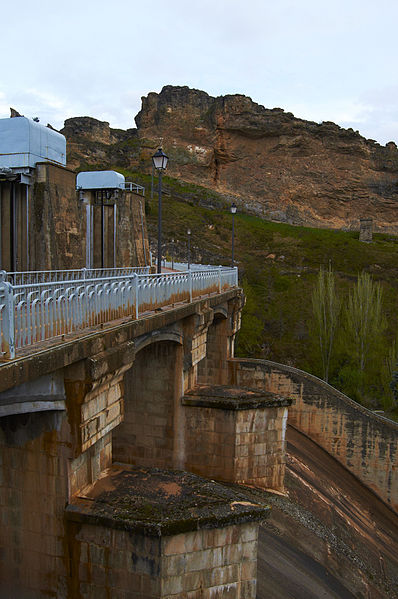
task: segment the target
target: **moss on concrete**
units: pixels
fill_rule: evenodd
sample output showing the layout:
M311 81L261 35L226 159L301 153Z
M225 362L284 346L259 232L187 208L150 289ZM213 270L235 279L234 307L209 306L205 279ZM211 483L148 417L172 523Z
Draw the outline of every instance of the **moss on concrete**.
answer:
M141 533L150 536L167 536L205 528L217 528L249 522L263 521L268 517L270 510L267 504L249 501L246 495L217 483L186 472L128 466L123 464L114 466L107 475L94 483L84 496L77 496L66 509L67 520L83 523L99 524L118 529Z
M293 399L270 392L234 386L208 385L199 385L186 393L182 400L182 404L197 407L207 407L215 409L230 410L235 411L291 406Z

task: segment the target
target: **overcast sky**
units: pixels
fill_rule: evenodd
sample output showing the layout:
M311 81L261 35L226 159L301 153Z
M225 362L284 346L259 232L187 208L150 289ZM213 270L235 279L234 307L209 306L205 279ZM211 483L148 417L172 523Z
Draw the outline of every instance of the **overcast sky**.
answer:
M0 118L8 117L10 105L29 117L39 116L41 122L61 128L65 118L85 115L109 121L112 127L134 127L134 117L140 108L142 96L152 91L159 92L164 85L186 85L217 95L240 93L269 108L280 107L302 118L318 121L333 121L380 142L398 141L398 47L397 42L398 0L206 0L154 0L150 2L143 0L69 0L65 2L21 0L3 3L0 15Z

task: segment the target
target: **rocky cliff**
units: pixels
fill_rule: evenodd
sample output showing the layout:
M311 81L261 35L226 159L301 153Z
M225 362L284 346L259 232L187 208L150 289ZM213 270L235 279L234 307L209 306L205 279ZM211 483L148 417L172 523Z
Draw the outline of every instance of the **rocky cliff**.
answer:
M63 130L68 140L69 164L74 167L90 165L115 166L150 171L150 157L160 140L170 159L168 174L216 190L229 199L233 198L241 208L272 220L326 227L357 229L360 217L372 217L378 230L398 233L398 149L392 141L384 147L350 129L344 129L331 122L316 123L299 119L279 108L267 109L243 95L231 95L214 98L202 91L181 87L165 86L160 93L150 93L142 99L142 107L135 120L138 128L125 131L111 129L108 124L87 117L68 119Z

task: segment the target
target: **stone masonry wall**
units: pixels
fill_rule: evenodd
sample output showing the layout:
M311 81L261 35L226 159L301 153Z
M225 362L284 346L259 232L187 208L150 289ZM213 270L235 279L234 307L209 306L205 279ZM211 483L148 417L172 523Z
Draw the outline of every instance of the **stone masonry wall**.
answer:
M31 228L30 243L31 255L30 270L47 270L81 268L85 267L85 260L86 252L85 248L86 230L85 208L82 203L78 201L76 192L75 173L67 169L46 163L36 165L36 177L31 205Z
M202 407L185 406L186 439L185 443L186 455L185 469L195 473L218 480L249 484L259 487L284 490L285 456L285 435L287 416L287 407L278 407L235 411Z
M73 460L71 461L69 475L69 495L71 496L77 493L95 481L103 471L110 467L112 463L112 437L110 432L106 436L100 439L92 446Z
M213 323L209 326L207 334L207 349L206 356L198 365L198 383L226 384L228 373L227 369L228 349L227 324L227 320L223 317L216 315Z
M117 208L117 248L116 263L118 267L130 265L144 266L150 264L149 244L146 224L145 209L145 198L132 192L125 192L122 198L118 201Z
M162 537L162 592L161 597L165 599L240 599L256 599L257 551L258 524L250 523L209 530L205 529L169 537Z
M175 343L166 341L149 345L137 353L134 363L130 371L126 373L124 383L124 420L113 433L113 449L114 461L137 465L156 467L173 467L174 463L176 412L179 407L179 398L181 394L182 374L182 364L181 347Z
M123 374L117 375L111 375L105 378L87 394L81 408L81 416L80 429L82 448L83 452L94 444L111 430L123 421Z
M184 406L185 418L185 444L186 454L185 469L199 475L210 477L217 480L234 481L235 477L236 429L236 412L220 410L204 407L196 407Z
M229 363L231 383L265 390L290 396L296 400L289 410L289 423L298 428L333 456L392 508L398 512L398 424L375 414L358 404L323 381L305 372L283 365L264 360L231 359Z
M0 459L1 469L0 492L0 599L18 598L41 599L45 597L63 597L67 572L64 550L64 511L68 496L69 426L64 412L40 412L35 414L4 417L0 421Z
M87 599L112 597L112 599L156 599L161 597L161 554L160 550L161 540L155 537L147 537L99 525L81 524L68 522L68 547L71 571L69 591L69 597L79 597L79 599Z
M25 237L26 218L22 213L26 204L23 194L20 208L21 216L18 221L18 235L17 270L27 269L32 270L79 269L86 266L86 206L78 197L76 190L76 174L71 170L48 163L40 163L36 168L34 185L30 188L29 209L29 260L26 262L26 241ZM144 266L150 263L149 249L145 215L144 198L132 192L123 192L117 202L116 253L116 266ZM4 262L3 268L11 270L9 254L9 217L3 212L8 205L9 186L2 185L4 200L2 219L3 224L2 239ZM113 233L111 244L112 263L107 266L113 266ZM24 190L20 191L18 186L18 197Z
M235 472L236 482L282 491L284 487L285 463L285 435L288 411L287 407L275 408L238 411L237 416L237 424Z
M88 599L95 597L109 597L119 599L256 599L257 548L258 524L250 523L215 529L206 529L164 537L150 537L125 531L87 524L68 523L69 550L71 565L71 581L70 596Z

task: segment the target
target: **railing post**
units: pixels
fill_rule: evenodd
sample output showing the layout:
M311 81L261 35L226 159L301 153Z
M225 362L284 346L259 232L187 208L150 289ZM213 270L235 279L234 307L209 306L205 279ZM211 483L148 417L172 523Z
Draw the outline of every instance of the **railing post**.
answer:
M135 291L135 316L137 320L139 317L139 275L135 273L134 272L134 277L135 285L134 284Z
M219 293L223 292L222 291L221 276L222 269L222 266L220 266L218 267L219 273Z
M9 283L4 281L0 283L0 308L3 307L0 312L1 318L0 322L1 328L0 334L1 336L1 360L7 360L15 358L15 315L13 289L12 285Z
M192 280L192 271L190 270L188 270L188 274L189 290L189 301L192 302L193 297Z

